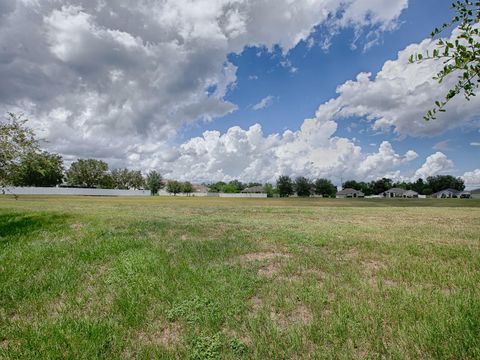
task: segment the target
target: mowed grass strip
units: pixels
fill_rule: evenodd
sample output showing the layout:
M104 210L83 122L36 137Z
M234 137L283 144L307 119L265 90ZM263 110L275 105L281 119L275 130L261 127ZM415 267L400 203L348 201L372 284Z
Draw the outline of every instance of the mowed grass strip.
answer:
M18 201L8 197L0 197L0 358L79 358L251 359L306 358L480 358L480 202L476 200L372 200L284 199L109 198L21 196Z

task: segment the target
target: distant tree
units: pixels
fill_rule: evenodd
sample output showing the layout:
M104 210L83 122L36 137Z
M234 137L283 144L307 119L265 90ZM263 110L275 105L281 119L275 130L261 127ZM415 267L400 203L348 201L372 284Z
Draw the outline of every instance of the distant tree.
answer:
M164 186L163 178L162 178L161 174L155 171L152 171L148 173L146 180L146 185L147 187L150 191L152 196L157 195L160 189L162 189Z
M226 184L227 183L221 181L219 182L218 182L208 185L208 191L211 192L216 193L223 192L223 188Z
M277 180L277 187L280 197L287 197L294 194L294 185L292 179L288 176L280 176Z
M366 195L371 195L374 193L372 188L371 183L362 182L358 182L354 180L349 180L342 184L343 189L347 188L351 188L356 190L361 191Z
M386 178L382 178L372 182L370 185L373 194L377 195L390 189L393 187L393 181L390 179ZM370 195L365 192L363 192L367 195Z
M254 187L258 186L262 186L262 183L255 182L251 182L249 183L245 186L243 187L246 188Z
M107 172L101 179L97 187L103 189L115 189L116 187L113 178L111 174Z
M137 189L141 189L145 187L145 180L140 170L136 171L130 171L130 179L129 188Z
M276 188L271 184L270 183L266 183L263 187L263 191L267 194L267 197L272 197L276 194L278 194L278 192ZM254 185L257 186L259 185Z
M241 191L233 184L232 184L229 183L224 185L220 188L220 192L227 193L238 193Z
M310 180L302 176L300 176L295 179L295 183L294 187L296 192L299 197L308 197L311 195L312 191L312 184Z
M315 194L320 195L324 197L334 197L337 191L336 187L330 180L322 178L315 180L314 186L314 190Z
M235 193L238 193L245 189L247 186L238 180L233 180L228 183L228 185L234 188L235 188Z
M480 83L479 79L480 75L480 29L478 25L480 21L480 1L457 0L452 3L452 8L456 13L451 21L444 24L440 27L433 30L431 34L432 38L434 38L448 28L454 26L458 26L459 36L453 41L439 39L437 43L437 48L431 53L420 53L412 55L409 59L410 63L421 62L428 60L435 60L443 62L443 69L433 78L440 83L447 77L454 74L458 74L458 80L455 86L447 92L444 100L436 101L433 109L428 111L424 118L426 120L435 120L437 112L446 112L445 107L449 101L462 92L467 101L472 97L476 95Z
M182 192L182 183L178 181L174 180L171 180L167 182L167 184L166 188L167 192L171 193L175 196L177 194Z
M354 180L348 180L342 184L342 188L344 189L349 188L354 189L359 191L362 190L362 185L356 181Z
M3 187L11 183L14 169L21 161L24 156L30 153L34 153L38 148L38 142L32 129L26 126L28 119L24 118L22 114L7 113L6 118L0 122L0 187Z
M80 159L71 164L70 168L67 173L67 181L69 185L89 188L100 187L102 181L107 174L108 168L108 164L104 161L93 159Z
M42 152L31 152L23 155L19 164L15 166L12 175L12 184L17 186L53 187L63 182L64 175L63 160L61 156L56 154L51 154L44 151Z
M420 194L427 194L425 193L426 189L426 184L425 184L423 179L421 178L420 178L415 181L415 182L411 184L411 190L418 192ZM428 194L429 195L432 193ZM430 190L431 192L431 189Z
M442 190L449 188L455 189L461 191L465 190L465 185L463 179L454 177L450 175L439 175L435 176L427 177L427 188L431 189L432 193L435 193Z
M192 193L194 190L193 185L189 182L187 181L182 184L182 192L188 195Z
M130 171L126 168L122 169L116 169L112 170L111 175L113 181L114 187L114 188L119 189L129 189L131 180L131 175Z

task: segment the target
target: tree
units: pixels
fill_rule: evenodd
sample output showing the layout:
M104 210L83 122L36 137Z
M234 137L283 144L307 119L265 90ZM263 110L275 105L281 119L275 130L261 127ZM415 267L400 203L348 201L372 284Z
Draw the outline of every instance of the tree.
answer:
M336 187L333 184L330 180L322 178L315 180L314 186L314 190L315 194L320 195L324 197L334 197L337 191Z
M136 170L138 171L131 171L130 174L130 179L129 188L137 189L141 189L144 188L145 184L145 180L141 172L142 171Z
M277 180L277 187L280 197L287 197L293 194L294 192L294 185L290 177L288 176L280 176Z
M182 192L182 183L178 181L174 180L169 180L166 187L167 192L172 193L173 193L174 197L177 194Z
M424 118L427 121L436 119L437 112L445 112L445 105L462 92L467 101L476 93L480 84L480 45L479 41L480 31L478 24L480 21L480 2L476 1L462 0L458 0L452 3L452 8L456 13L452 20L433 30L431 34L432 38L434 38L450 27L456 26L460 33L454 41L439 39L437 43L437 47L430 55L428 52L425 54L420 53L412 55L409 59L410 63L421 62L428 60L435 60L443 62L443 69L433 78L440 83L447 77L454 74L458 74L458 80L455 86L448 91L444 99L435 102L435 107L427 112Z
M19 164L22 158L27 154L35 152L38 148L38 142L32 129L28 128L26 125L27 119L21 114L8 113L6 119L0 123L0 187L3 187L11 183L14 167Z
M222 192L224 187L226 184L227 183L221 181L209 185L208 187L208 191L214 193Z
M194 190L193 185L189 182L188 181L182 184L182 189L183 193L187 194L187 195L191 194Z
M461 191L465 190L465 185L463 179L454 177L450 175L438 175L436 176L432 176L427 178L427 187L434 193L445 189L450 188Z
M301 197L309 197L311 194L312 188L312 184L310 180L302 176L300 176L296 178L295 183L295 190L298 196Z
M356 181L354 180L348 180L342 184L342 188L344 189L349 188L354 189L359 191L362 190L362 185Z
M64 176L63 160L61 156L56 154L52 154L45 152L31 152L23 155L19 164L15 166L12 175L12 184L16 186L52 187L62 183Z
M111 172L111 176L113 181L114 188L119 189L129 189L131 180L131 175L130 171L126 168L122 169L115 169Z
M162 189L164 186L163 178L162 178L161 174L155 171L151 171L147 176L146 183L147 187L150 191L152 196L157 195L160 189Z
M101 187L102 181L107 174L108 168L108 164L104 161L93 159L80 159L71 164L70 168L67 173L67 181L69 185L73 186L91 188L97 187Z
M267 197L272 197L276 194L278 194L278 192L276 188L274 188L272 184L268 183L267 183L263 186L263 190L267 195Z
M372 182L370 185L373 194L377 195L386 191L392 188L393 187L393 183L391 179L386 178L382 178ZM399 186L397 187L401 187L403 186ZM366 191L365 194L367 194Z

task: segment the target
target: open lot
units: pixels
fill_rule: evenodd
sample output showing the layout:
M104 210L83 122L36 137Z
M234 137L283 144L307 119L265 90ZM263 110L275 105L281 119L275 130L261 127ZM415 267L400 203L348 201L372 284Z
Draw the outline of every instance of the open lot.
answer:
M480 200L381 200L150 198L109 198L22 196L18 199L0 197L0 358L101 358L286 359L327 358L480 358Z

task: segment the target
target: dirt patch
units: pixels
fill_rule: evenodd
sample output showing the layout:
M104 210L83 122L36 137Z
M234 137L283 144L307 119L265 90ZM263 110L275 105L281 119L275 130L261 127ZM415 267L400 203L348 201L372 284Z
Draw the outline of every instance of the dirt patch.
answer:
M185 235L181 235L180 239L183 241L186 241L188 239L187 235L183 234Z
M359 257L359 253L357 249L353 248L351 248L344 254L343 259L344 260L350 260L357 259Z
M313 320L313 315L309 308L304 305L300 305L287 314L283 312L272 311L270 314L270 319L274 322L281 328L287 328L291 326L300 325L306 325L310 324Z
M147 345L153 344L156 345L160 345L169 349L174 349L180 342L182 336L183 330L182 326L178 323L174 322L175 323L163 324L155 323L152 329L147 329L147 331L142 331L137 333L135 337L140 343Z
M78 223L74 223L70 225L70 229L78 231L82 229L84 226L84 224Z
M263 306L264 305L264 301L259 297L257 296L255 296L251 298L249 302L250 304L251 312L254 314L258 313Z
M265 277L272 278L275 274L279 272L280 268L280 265L275 263L271 263L263 266L259 269L258 274Z
M290 254L275 252L258 252L256 253L251 253L240 256L240 260L246 262L271 260L279 258L288 258L292 256Z

